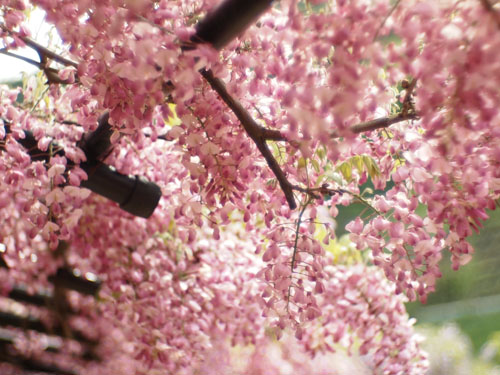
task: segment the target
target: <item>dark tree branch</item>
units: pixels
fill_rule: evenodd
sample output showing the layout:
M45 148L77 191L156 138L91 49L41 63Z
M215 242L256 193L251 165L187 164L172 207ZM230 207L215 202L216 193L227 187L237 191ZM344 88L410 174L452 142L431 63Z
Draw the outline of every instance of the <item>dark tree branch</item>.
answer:
M40 58L40 62L9 52L7 48L3 48L0 53L19 59L36 66L40 69L43 70L49 83L64 84L71 83L59 77L59 70L48 66L49 60L55 61L65 66L71 66L77 68L78 64L65 58L41 45L29 38L21 35L15 35L20 39L28 46L35 50L38 54ZM0 24L0 28L12 36L13 32L7 29L4 25ZM76 75L75 78L77 80Z
M259 18L260 15L270 7L273 0L226 0L213 10L206 15L196 26L196 34L190 39L194 44L201 43L209 43L216 49L221 49L232 40L240 34Z
M404 80L402 84L406 91L405 96L402 103L403 107L401 113L395 115L376 119L354 125L350 129L351 132L357 134L388 127L392 125L403 121L417 119L418 117L413 104L413 92L416 86L417 79L413 79L410 83ZM331 134L331 138L337 138L339 135L335 132Z
M342 194L348 191L341 189L333 189L329 188L328 184L326 184L326 183L321 186L317 188L304 188L297 185L292 185L292 189L309 195L310 197L316 199L320 199L322 195L323 196L327 195L328 196L332 196L336 194Z
M357 124L351 127L350 131L355 134L358 134L375 130L388 127L394 124L408 120L415 119L418 117L416 114L409 114L405 116L401 114L397 114L397 115L380 118ZM340 136L335 132L331 134L331 138L336 138Z
M292 185L287 178L266 144L265 129L255 122L255 121L243 106L229 94L222 80L215 77L211 71L201 70L200 72L205 79L213 89L217 92L219 96L234 113L242 125L248 135L254 142L277 179L289 205L290 209L294 209L297 207L293 193ZM277 134L273 132L275 136Z
M279 130L269 129L261 127L261 135L264 140L275 141L286 141L287 139L282 134Z
M70 120L64 120L59 122L62 123L60 124L66 125L81 126L78 122Z
M78 67L78 64L70 60L65 58L43 46L29 38L21 35L16 35L16 37L23 41L26 45L34 49L39 55L42 61L47 58L55 61L65 66L72 66L76 68ZM15 34L4 25L0 23L0 28L6 32L11 35Z
M88 174L88 179L81 181L80 186L86 188L119 204L120 208L136 216L147 218L152 215L162 195L160 187L154 183L147 180L143 176L124 175L118 172L112 167L103 163L99 160L105 151L109 140L98 140L99 136L107 137L109 127L106 116L101 116L99 132L87 134L80 146L86 154L87 161L79 165ZM51 154L38 149L38 142L30 131L24 131L25 138L15 139L20 144L25 147L32 160L50 161ZM54 150L53 155L65 156L65 151L56 144L52 143ZM10 123L0 117L0 123L4 123L6 134L10 133ZM68 167L74 167L73 161L68 160ZM0 144L0 151L4 150L4 145ZM87 145L84 141L90 141Z
M9 56L26 62L35 66L44 72L47 78L48 83L67 84L71 82L69 82L60 78L59 75L59 70L47 66L46 60L44 58L45 62L38 62L29 58L9 52L6 48L2 48L4 49L0 49L0 53ZM77 79L77 77L74 78Z
M9 52L6 48L2 48L1 50L0 48L0 53L5 55L8 56L24 61L37 67L37 68L41 68L41 63L26 57Z

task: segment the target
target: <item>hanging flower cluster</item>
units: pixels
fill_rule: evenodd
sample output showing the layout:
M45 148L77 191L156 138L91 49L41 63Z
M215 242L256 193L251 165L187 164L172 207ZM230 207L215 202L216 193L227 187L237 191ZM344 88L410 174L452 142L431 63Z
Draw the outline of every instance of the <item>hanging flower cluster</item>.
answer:
M94 329L99 338L99 362L81 365L80 373L196 373L214 350L226 351L225 345L258 345L265 342L268 327L278 338L291 329L304 352L313 355L337 350L341 346L359 351L370 370L382 374L423 374L427 365L402 304L407 299L425 301L440 276L439 262L448 249L454 270L469 262L474 250L465 239L488 218L487 210L495 208L500 191L499 73L500 11L489 1L421 1L357 0L256 2L201 0L102 0L10 0L0 4L0 51L38 66L40 73L23 81L23 88L0 87L0 283L3 295L23 284L30 293L53 288L49 278L63 266L97 274L104 284L97 300L67 293L70 305L91 319L70 319L70 328ZM161 189L162 198L147 221L124 212L113 202L82 187L104 163L119 179L137 175ZM342 207L357 202L366 206L365 212L346 226L353 244L364 254L357 263L341 262L328 251ZM34 41L27 18L34 6L43 9L64 45L45 47ZM109 114L107 138L94 161L85 145L105 113ZM43 345L29 347L20 339L15 350L47 357ZM37 62L15 54L21 46L37 51ZM216 33L209 22L219 22L222 35Z

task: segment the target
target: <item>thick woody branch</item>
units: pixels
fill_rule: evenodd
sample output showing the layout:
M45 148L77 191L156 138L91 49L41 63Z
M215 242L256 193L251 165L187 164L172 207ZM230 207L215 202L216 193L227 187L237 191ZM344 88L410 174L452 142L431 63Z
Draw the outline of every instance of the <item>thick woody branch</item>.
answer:
M114 168L99 161L108 150L109 139L103 139L110 136L108 118L107 114L99 118L99 126L96 131L85 136L79 146L85 153L87 161L79 165L88 174L88 179L81 181L81 186L86 188L119 204L120 208L136 216L147 218L151 216L157 206L162 194L160 187L140 176L128 175L121 174ZM39 149L37 140L30 131L24 131L24 138L16 139L27 151L33 161L40 161L49 162L51 155ZM52 147L54 151L52 155L65 156L65 150L52 142ZM6 133L11 133L10 123L0 117L0 123L4 123ZM68 159L68 168L75 165ZM0 143L0 152L6 147ZM63 284L70 284L66 279ZM0 258L0 266L2 265Z
M269 135L269 131L258 125L245 108L235 99L229 94L222 80L215 77L211 71L201 70L200 72L205 79L213 89L217 92L219 96L233 112L238 119L248 135L254 142L277 179L289 205L290 209L294 209L297 207L293 193L292 185L287 178L266 144L266 135ZM272 134L276 136L282 136L277 132L273 131Z
M279 130L270 129L264 128L261 127L262 134L262 138L266 140L273 141L286 141L287 139L282 134Z
M194 44L201 43L208 43L218 50L222 48L246 29L254 22L271 6L273 0L226 0L213 10L206 15L196 26L196 33L191 40Z

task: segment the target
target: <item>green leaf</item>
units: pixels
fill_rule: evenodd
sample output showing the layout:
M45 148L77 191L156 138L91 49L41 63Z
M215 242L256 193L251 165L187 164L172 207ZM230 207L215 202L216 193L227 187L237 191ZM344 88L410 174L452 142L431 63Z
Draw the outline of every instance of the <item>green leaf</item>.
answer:
M351 161L352 165L354 165L361 175L364 170L365 170L364 165L364 160L361 155L357 155L353 157L352 156Z
M341 173L346 181L349 182L352 180L352 169L356 168L360 175L361 174L366 171L371 178L380 176L380 171L374 159L367 155L355 155L349 159L339 165L336 169L336 171Z
M313 167L316 172L316 173L320 173L320 166L318 161L314 159L312 159L311 162Z
M322 160L324 160L326 156L326 152L324 147L319 147L316 152L316 155Z
M378 36L377 40L383 45L386 46L392 43L393 43L396 45L400 45L402 41L401 37L400 37L392 31L387 35Z
M373 158L367 155L363 155L362 158L367 171L370 177L372 178L380 176L380 170L378 166Z
M340 164L337 170L341 172L344 178L347 182L350 182L352 178L352 167L350 162L349 161L343 162L345 163Z
M299 157L298 164L298 168L305 168L306 166L306 159L302 157L300 159Z

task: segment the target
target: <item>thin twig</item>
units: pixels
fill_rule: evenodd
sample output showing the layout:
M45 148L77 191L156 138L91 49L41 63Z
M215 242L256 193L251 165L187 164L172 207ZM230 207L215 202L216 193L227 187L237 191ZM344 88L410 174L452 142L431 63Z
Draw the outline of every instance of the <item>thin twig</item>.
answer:
M81 126L78 122L70 120L64 120L59 122L62 124L67 125Z
M41 63L26 57L19 55L13 53L8 51L7 49L3 48L4 49L0 49L0 53L26 62L35 66L39 68L41 68Z
M76 68L79 67L77 63L65 58L43 46L29 38L21 35L16 34L16 37L23 41L27 45L37 51L42 61L44 57L45 57L55 61L65 66L72 66ZM0 28L11 35L15 34L4 25L0 23Z
M59 63L65 66L70 66L78 68L78 63L72 61L63 57L56 53L28 38L20 35L20 39L28 45L37 51L37 53Z
M301 220L304 213L306 209L311 201L311 197L308 197L307 201L306 201L301 210L298 216L295 232L294 244L291 263L291 272L290 277L291 279L294 272L294 270L295 266L298 242L298 239L300 230ZM288 309L288 305L290 301L291 288L291 284L288 288L287 297L287 311Z
M380 118L357 124L351 127L350 130L353 133L358 134L383 128L386 128L394 124L408 120L416 119L418 116L415 114L407 114L405 117L401 114L397 114L397 115ZM339 134L335 132L331 133L331 138L335 138L339 137Z
M31 40L23 36L17 36L29 46L37 51L40 58L40 62L31 59L26 57L9 52L7 48L0 49L0 53L12 57L19 59L35 66L42 70L46 75L48 83L65 84L71 83L67 80L64 80L59 77L59 70L48 66L48 60L51 59L67 66L77 67L79 65L63 57ZM6 26L0 24L0 28L11 34L13 33L4 27ZM79 80L75 74L75 81Z
M324 184L320 187L316 188L304 188L297 185L292 185L292 189L309 195L311 198L318 199L325 195L332 196L336 194L342 194L347 192L346 190L340 189L332 189L328 187L328 184Z
M300 226L302 222L301 220L304 213L307 207L310 202L310 199L308 199L302 208L300 212L297 220L297 224L296 226L294 244L292 257L291 264L291 273L295 272L294 271L296 259L298 241Z
M392 14L398 6L400 4L401 0L397 0L396 2L391 9L387 14L378 28L373 39L374 42L377 38L381 30L385 24L387 20Z
M380 216L383 216L383 214L373 206L365 199L358 194L356 194L346 190L345 192L348 194L349 194L359 202L359 203L363 204L366 208L370 209L375 213Z
M33 105L30 111L31 114L36 108L41 101L42 100L49 89L49 87L46 87L44 91L42 92L40 96L37 100Z
M413 79L410 83L407 84L405 96L402 103L403 107L401 112L395 115L376 119L354 125L349 130L353 133L357 134L388 127L393 124L408 120L413 120L418 118L418 115L415 110L413 103L413 92L416 86L417 79ZM333 132L330 138L335 138L339 137L338 132Z
M19 59L28 63L36 66L43 71L47 78L47 82L50 83L62 84L66 84L71 83L67 80L64 80L59 77L59 70L46 66L45 64L20 55L14 54L5 49L0 49L0 53L11 57ZM75 77L75 81L78 79Z

